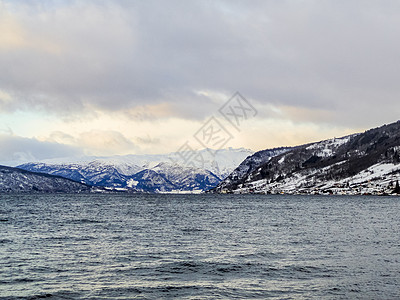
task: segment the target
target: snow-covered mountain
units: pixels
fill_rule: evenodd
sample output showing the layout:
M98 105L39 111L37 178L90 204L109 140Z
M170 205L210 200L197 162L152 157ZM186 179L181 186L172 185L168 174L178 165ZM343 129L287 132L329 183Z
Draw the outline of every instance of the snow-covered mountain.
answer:
M176 190L183 191L205 191L210 189L216 186L221 180L218 176L208 170L197 168L183 168L177 164L162 163L151 169L156 172L171 182L176 186Z
M35 192L51 192L74 193L87 192L91 191L91 187L62 177L35 173L10 167L0 166L0 192L4 193Z
M271 149L263 150L257 152L251 156L247 157L235 170L218 185L219 189L222 189L227 186L243 178L247 175L252 173L259 165L268 161L273 157L291 150L293 148L287 147L281 147L279 148L275 148Z
M171 182L165 178L165 177L150 169L146 169L139 172L128 179L127 184L123 188L133 188L139 191L148 192L170 192L176 190L176 186Z
M394 192L399 192L398 183L400 176L400 121L395 123L369 130L365 132L340 138L336 138L283 150L280 154L271 158L267 156L260 160L257 153L247 159L227 178L218 185L213 191L223 193L297 193L340 194L388 194ZM251 169L242 167L251 164Z
M161 163L175 163L182 166L186 166L195 167L201 169L208 170L223 179L227 177L245 158L253 154L254 151L243 148L233 149L235 148L228 148L218 150L206 149L198 150L192 153L178 152L174 152L166 154L142 155L131 155L100 157L93 156L71 157L43 160L34 163L43 163L49 165L80 165L80 166L98 163L115 167L119 173L126 175L132 175L144 169L150 169ZM194 159L188 159L189 156Z
M187 153L172 153L164 155L135 155L104 157L96 157L68 158L60 160L50 160L28 163L18 166L18 168L35 172L57 175L90 185L97 186L128 189L147 192L190 192L205 191L214 187L227 176L247 157L253 154L252 150L227 148L216 151L205 149L193 153L198 159L186 163Z

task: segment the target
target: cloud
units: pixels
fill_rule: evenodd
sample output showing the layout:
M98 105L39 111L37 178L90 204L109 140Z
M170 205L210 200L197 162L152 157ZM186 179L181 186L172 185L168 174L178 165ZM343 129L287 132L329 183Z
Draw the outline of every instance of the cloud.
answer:
M140 149L134 143L120 132L112 130L106 130L92 129L94 130L80 132L74 136L61 131L54 131L46 138L43 140L81 148L86 155L96 155L98 156L118 154L128 154L137 152Z
M17 136L10 134L0 134L0 142L1 146L0 151L0 164L10 165L14 166L25 162L34 161L50 158L56 158L72 156L78 156L83 154L79 148L54 142L40 141L34 138L26 138Z
M105 156L119 154L131 154L139 151L138 146L119 132L108 130L90 130L92 131L81 132L78 136L73 136L60 131L56 131L46 138L27 138L15 135L11 132L5 133L0 133L0 164L13 166L27 162L36 161L47 159L70 157L77 157L87 155L91 156L95 155L100 156ZM138 137L136 140L138 144L153 145L158 143L158 140L148 136L142 138Z
M140 144L153 145L159 145L160 143L160 139L158 138L153 138L149 135L148 135L144 137L137 137L136 139Z
M137 147L128 139L124 135L119 132L111 131L92 130L88 132L84 132L80 134L77 140L77 144L81 145L85 149L91 154L98 155L111 155L115 153L120 153L125 154L134 153L137 151Z
M219 107L236 91L240 91L260 112L258 119L276 118L297 124L312 122L319 128L328 125L345 128L370 127L397 120L400 108L398 79L400 75L400 43L397 38L400 32L400 3L396 1L299 1L174 1L106 1L37 1L33 2L5 1L0 2L0 111L4 114L16 111L37 111L70 119L100 118L104 114L122 115L139 122L177 118L199 122L216 113ZM93 149L102 145L104 140L121 145L111 149L135 149L122 129L103 135L94 127L81 130L91 133L90 139L94 144L79 140L83 147ZM139 136L147 136L144 130Z

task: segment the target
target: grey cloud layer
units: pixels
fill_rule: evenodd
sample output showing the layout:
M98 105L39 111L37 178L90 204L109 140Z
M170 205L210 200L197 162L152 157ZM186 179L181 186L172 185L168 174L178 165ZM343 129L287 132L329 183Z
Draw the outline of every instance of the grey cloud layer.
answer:
M215 111L213 100L194 93L199 90L214 90L232 94L236 89L256 102L298 107L305 109L327 110L333 113L330 122L370 126L371 116L376 123L396 120L400 108L398 79L400 74L400 43L397 38L400 30L400 1L132 1L109 1L63 2L56 4L14 4L10 1L0 6L1 14L15 20L27 39L26 44L15 48L0 48L0 89L11 94L17 102L0 102L2 110L25 109L39 109L72 114L96 107L105 110L120 110L137 106L167 102L180 109L176 110L180 117L201 118Z
M12 165L14 166L18 164L30 161L38 161L44 159L58 158L83 155L82 151L78 148L53 142L45 142L32 138L26 138L5 134L0 134L0 164L8 165Z

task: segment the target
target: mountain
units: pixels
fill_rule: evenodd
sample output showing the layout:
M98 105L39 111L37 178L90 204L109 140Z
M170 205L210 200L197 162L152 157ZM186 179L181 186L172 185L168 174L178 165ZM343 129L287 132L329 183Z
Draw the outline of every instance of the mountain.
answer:
M88 192L92 189L90 186L80 183L59 176L55 176L44 174L40 174L15 168L3 166L0 166L0 192L14 193L23 192L52 192L75 193Z
M254 152L246 149L236 149L228 148L214 152L208 148L196 152L202 159L201 163L188 165L184 161L184 154L180 152L163 155L134 155L107 157L89 157L77 159L65 159L60 162L54 160L28 163L17 166L21 169L36 172L60 176L93 186L132 190L146 192L199 192L208 190L214 187L223 179L230 174L239 163Z
M201 157L203 160L194 160L187 162L186 156L186 152L174 152L166 154L140 155L131 155L100 157L93 156L75 157L70 157L37 161L34 163L43 163L47 165L62 165L67 166L71 165L84 166L91 165L96 168L96 164L108 165L114 167L119 173L127 175L132 175L145 169L150 169L161 163L175 163L184 167L190 166L210 171L217 176L222 179L226 178L245 158L255 153L249 149L241 148L237 149L231 148L217 150L207 149L199 150L195 152L196 156ZM10 166L18 166L33 162L29 161L22 164L13 164Z
M220 183L212 192L225 193L269 193L340 194L389 194L396 190L400 176L400 122L391 124L369 130L362 133L347 136L299 146L290 149L286 148L283 152L273 157L266 156L260 160L259 152L248 158L227 178ZM248 165L252 167L246 169Z
M276 148L271 149L263 150L257 152L251 156L247 157L229 176L218 185L218 190L222 190L226 187L229 188L233 184L242 178L250 174L261 164L268 161L273 157L291 150L293 148L287 147L282 147Z
M86 164L58 164L36 163L27 163L17 167L21 169L39 173L61 176L72 180L90 185L96 186L119 187L123 187L126 185L126 181L131 177L121 172L119 168L113 165L107 164L98 161L94 161ZM138 171L142 170L138 167Z
M210 171L198 168L190 167L192 168L183 168L177 164L161 163L152 169L165 178L171 182L175 184L177 190L182 191L205 191L210 189L216 186L221 180L219 177Z
M165 177L150 169L146 169L132 176L132 178L127 181L127 185L124 187L133 188L139 191L148 192L171 192L176 190L176 186L171 182L165 178Z
M210 171L192 167L186 167L173 163L160 163L152 168L140 170L139 172L132 174L122 171L117 166L97 161L86 164L58 164L30 163L19 166L18 168L34 172L60 176L83 183L99 187L104 187L120 189L125 189L143 192L176 192L203 191L208 190L216 186L222 180ZM134 169L133 166L130 170Z

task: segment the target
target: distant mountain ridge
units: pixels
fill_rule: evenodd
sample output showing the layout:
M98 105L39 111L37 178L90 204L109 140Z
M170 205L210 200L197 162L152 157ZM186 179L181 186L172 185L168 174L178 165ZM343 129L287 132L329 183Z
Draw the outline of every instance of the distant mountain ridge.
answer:
M85 184L80 183L58 176L54 176L45 174L41 174L15 168L3 166L0 166L0 192L5 193L35 192L58 193L76 193L89 192L91 191L91 187Z
M84 158L75 162L71 160L58 163L54 160L49 161L28 163L18 166L19 169L65 177L89 185L142 192L200 192L208 190L214 187L223 179L230 174L237 165L254 152L246 149L235 149L230 148L218 150L215 154L207 149L199 151L204 160L199 167L185 165L183 155L179 153L173 153L165 155L134 155L98 158L92 161L88 161Z
M287 148L275 156L258 159L259 152L248 158L227 178L211 191L221 193L265 193L342 194L389 194L395 191L400 175L400 121L360 133L295 147L291 149ZM243 165L252 163L252 167L246 172L242 171Z

